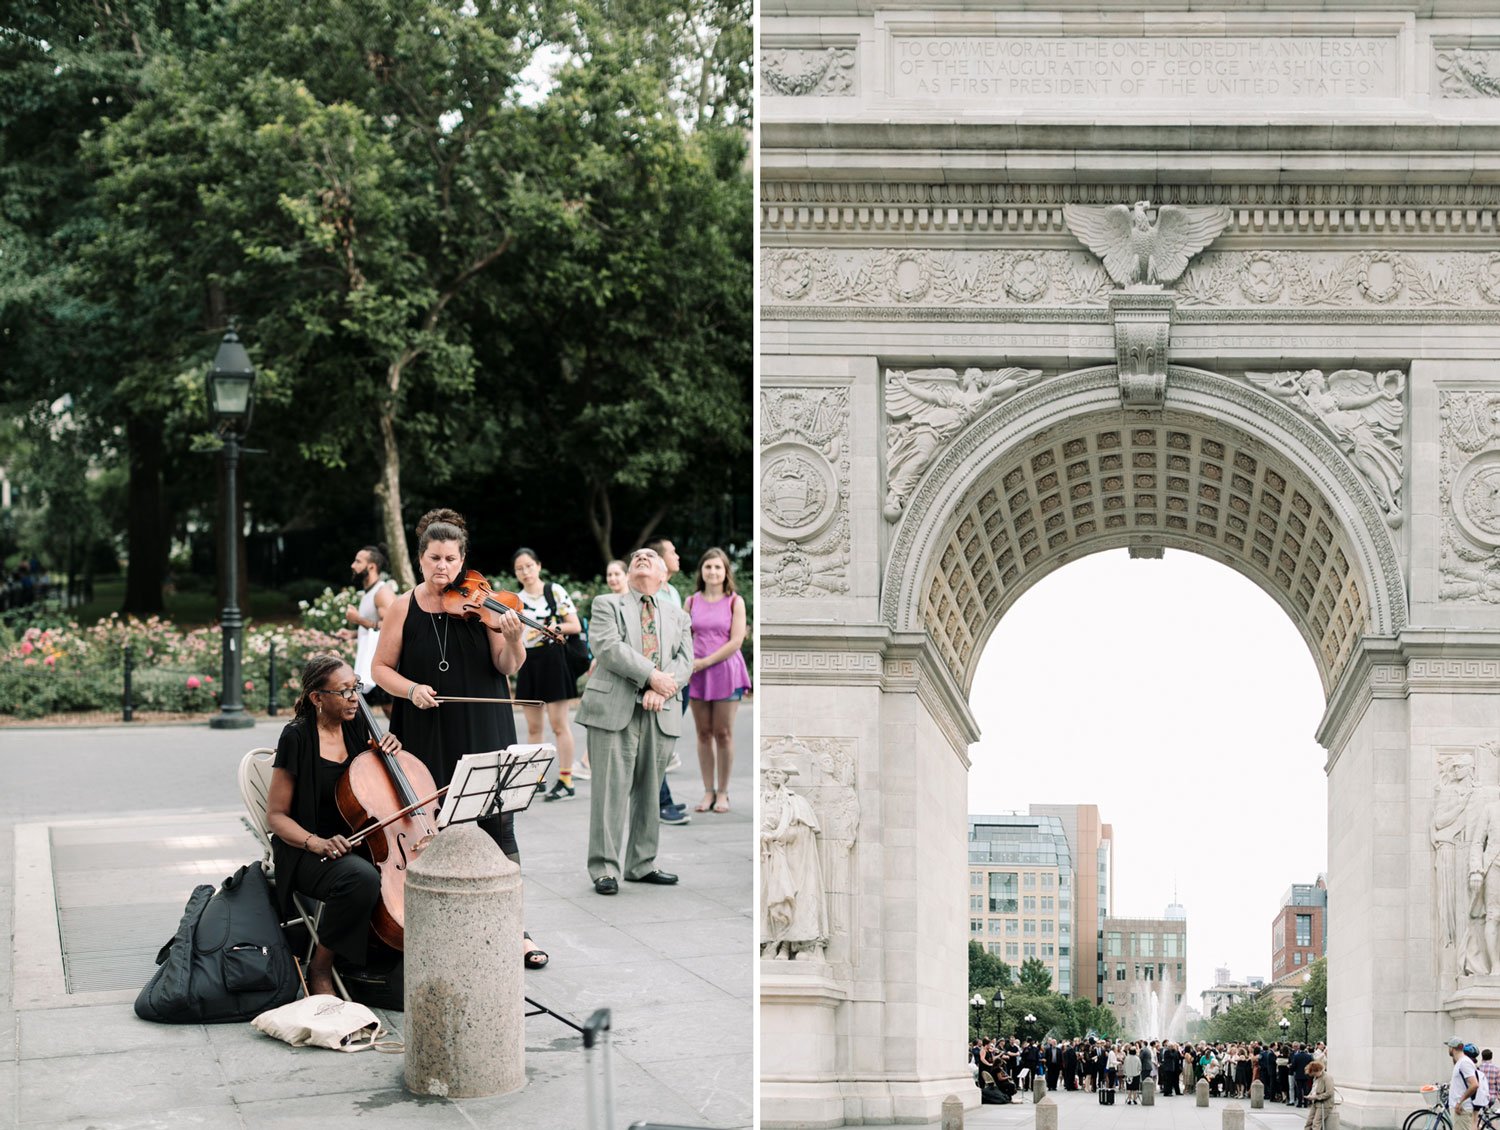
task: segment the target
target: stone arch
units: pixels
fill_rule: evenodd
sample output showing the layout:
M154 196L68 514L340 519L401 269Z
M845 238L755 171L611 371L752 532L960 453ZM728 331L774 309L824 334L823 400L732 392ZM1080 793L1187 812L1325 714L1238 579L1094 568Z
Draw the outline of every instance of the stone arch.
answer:
M1327 436L1276 400L1219 374L1185 367L1170 368L1165 407L1155 412L1121 409L1115 365L1069 372L1039 383L998 406L947 448L923 480L893 533L883 575L882 617L891 630L926 632L958 685L967 693L983 643L1008 608L1037 581L1072 559L1118 546L1196 551L1237 569L1270 594L1293 620L1313 654L1326 694L1330 696L1362 638L1394 636L1407 622L1406 594L1394 541L1375 500Z

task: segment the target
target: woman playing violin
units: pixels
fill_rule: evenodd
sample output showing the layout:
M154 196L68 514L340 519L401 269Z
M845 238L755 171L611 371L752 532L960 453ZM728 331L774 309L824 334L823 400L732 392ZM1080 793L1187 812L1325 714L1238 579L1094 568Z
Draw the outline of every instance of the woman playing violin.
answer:
M397 597L385 617L372 667L373 680L394 699L390 730L428 766L437 788L449 785L457 762L467 754L505 749L517 741L512 709L509 705L437 703L438 696L509 697L507 677L517 674L525 660L521 620L513 611L500 614L493 629L481 621L451 616L444 611L443 589L464 576L468 539L464 518L451 509L430 510L415 527L422 581L412 592ZM512 860L520 862L512 812L478 822ZM524 942L527 968L540 968L548 958L527 938Z
M336 805L335 790L351 758L368 747L368 733L358 720L357 676L339 656L310 656L302 672L302 693L295 705L295 719L284 728L278 744L267 804L267 823L273 835L273 856L277 897L283 919L290 917L293 890L324 903L318 943L306 974L311 993L333 993L332 969L336 955L356 965L365 964L371 914L381 895L379 874L370 860L352 852L345 833L349 830ZM393 734L386 734L380 746L393 752L402 747Z

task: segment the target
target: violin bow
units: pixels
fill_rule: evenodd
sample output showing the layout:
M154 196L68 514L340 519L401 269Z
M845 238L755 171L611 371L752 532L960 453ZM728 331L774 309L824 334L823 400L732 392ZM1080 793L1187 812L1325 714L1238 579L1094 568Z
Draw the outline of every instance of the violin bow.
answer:
M438 704L447 703L507 704L529 706L545 706L544 702L540 700L534 700L511 698L463 696L435 696L435 700Z

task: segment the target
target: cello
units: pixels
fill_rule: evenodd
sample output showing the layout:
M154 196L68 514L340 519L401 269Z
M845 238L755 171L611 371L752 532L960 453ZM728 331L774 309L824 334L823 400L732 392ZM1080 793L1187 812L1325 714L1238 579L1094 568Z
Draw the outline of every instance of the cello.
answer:
M425 849L437 832L434 814L426 809L448 790L436 788L429 769L414 755L404 749L392 754L378 747L383 732L362 694L357 696L361 716L371 735L370 748L354 757L337 784L336 801L340 813L356 833L348 837L351 844L364 843L381 878L381 894L371 916L371 930L380 941L396 951L404 950L404 882L407 865Z

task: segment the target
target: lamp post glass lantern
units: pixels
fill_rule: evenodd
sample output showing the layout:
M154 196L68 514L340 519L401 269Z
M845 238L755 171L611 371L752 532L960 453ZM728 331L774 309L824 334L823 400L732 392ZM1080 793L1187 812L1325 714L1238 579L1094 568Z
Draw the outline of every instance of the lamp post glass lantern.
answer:
M1001 1034L1001 1023L1005 1002L1003 991L997 989L991 1001L992 1006L995 1011L995 1033L997 1040Z
M982 1035L981 1024L984 1001L981 995L976 992L970 1000L969 1003L973 1010L975 1035L977 1039Z
M222 439L225 468L225 508L222 543L222 559L225 572L226 605L221 618L222 668L220 712L209 721L213 728L249 728L254 720L244 712L242 693L243 620L237 603L239 542L241 535L238 522L237 471L240 452L239 439L249 427L253 406L256 371L233 328L223 338L205 382L210 414Z
M1030 1033L1033 1025L1036 1023L1036 1017L1031 1012L1027 1012L1023 1019L1027 1027L1025 1038L1029 1039L1033 1038Z
M1284 1015L1278 1022L1282 1037L1284 1043L1291 1025L1289 1021Z

